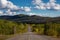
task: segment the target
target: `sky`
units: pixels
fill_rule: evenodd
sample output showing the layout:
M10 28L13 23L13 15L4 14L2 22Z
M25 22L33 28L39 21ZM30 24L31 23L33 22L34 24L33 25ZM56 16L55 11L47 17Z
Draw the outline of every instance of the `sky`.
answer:
M0 0L0 15L15 15L20 14L33 15L43 16L48 17L56 17L60 16L60 0Z

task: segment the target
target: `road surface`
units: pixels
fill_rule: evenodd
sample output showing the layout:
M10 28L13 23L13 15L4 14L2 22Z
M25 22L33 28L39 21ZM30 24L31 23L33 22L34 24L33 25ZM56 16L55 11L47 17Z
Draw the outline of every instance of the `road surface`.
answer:
M50 36L38 35L34 34L36 33L31 32L31 28L29 26L28 28L28 32L21 35L22 34L19 34L11 38L7 39L8 40L60 40L60 39L50 37Z

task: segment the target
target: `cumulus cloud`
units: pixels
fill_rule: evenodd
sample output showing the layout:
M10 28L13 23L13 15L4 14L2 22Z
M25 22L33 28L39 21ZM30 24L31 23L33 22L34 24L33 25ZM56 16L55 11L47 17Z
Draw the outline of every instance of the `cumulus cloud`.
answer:
M54 17L54 16L50 16L54 14L51 13L50 14L48 13L42 13L44 14L40 13L36 13L32 12L34 13L30 12L32 13L27 13L27 15L32 16L33 15L45 17ZM56 17L58 16L55 16L55 18Z
M42 0L33 0L34 5L36 5L36 7L34 8L41 9L46 9L45 4L45 2L44 4Z
M36 15L36 13L26 13L31 16L32 15Z
M33 0L33 3L38 5L42 3L42 0Z
M3 13L3 11L0 11L0 15L4 14Z
M5 8L7 3L7 0L0 0L0 8Z
M16 12L11 12L9 8L6 12L4 12L0 10L0 16L4 15L8 15L11 16L16 15Z
M6 0L0 0L0 8L4 8L8 9L6 8L13 10L18 10L19 8L19 7L15 5L11 2Z
M31 15L29 16L33 15L44 16L40 13L38 14L36 13L27 13L27 15Z
M3 9L3 10L6 9L4 14L4 12L3 11L2 15L16 15L17 14L16 11L18 11L18 12L23 10L25 12L31 11L30 7L19 7L13 4L11 1L7 0L0 0L0 10ZM0 14L1 14L1 13L0 12Z
M34 8L41 9L51 9L56 10L60 10L60 4L57 4L55 0L49 0L49 2L45 3L41 0L33 0L33 4L37 6Z
M0 15L15 15L16 13L17 12L12 12L12 10L16 10L16 11L21 9L19 7L15 5L11 2L7 0L0 0L0 11ZM6 9L5 12L4 11L4 9ZM2 8L3 10L1 11Z
M24 10L27 12L31 11L30 7L24 7Z
M16 15L16 12L12 12L10 11L12 10L8 9L5 14L8 15Z
M31 7L30 7L24 6L26 7L22 7L20 8L26 12L30 12L31 11Z

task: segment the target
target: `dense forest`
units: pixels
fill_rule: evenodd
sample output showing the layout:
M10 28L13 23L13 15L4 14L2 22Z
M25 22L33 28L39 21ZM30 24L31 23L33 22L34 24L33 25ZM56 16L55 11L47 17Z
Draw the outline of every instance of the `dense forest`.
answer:
M0 34L5 35L9 35L19 33L27 32L27 24L17 23L10 21L4 20L0 20Z
M55 18L47 17L42 17L34 15L32 16L24 15L20 14L22 15L9 16L0 16L0 34L3 35L10 35L14 34L23 33L28 31L28 27L30 27L28 25L32 26L31 27L32 32L35 32L39 35L45 35L57 37L60 37L60 17L53 17Z
M35 32L40 35L46 35L56 37L60 37L60 24L58 23L54 23L50 22L52 23L40 24L31 24L32 28L32 32Z

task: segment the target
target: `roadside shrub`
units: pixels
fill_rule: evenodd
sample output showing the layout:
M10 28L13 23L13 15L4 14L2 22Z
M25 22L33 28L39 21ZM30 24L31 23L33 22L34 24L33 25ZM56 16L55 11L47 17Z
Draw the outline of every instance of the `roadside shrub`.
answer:
M35 24L33 27L33 32L36 32L38 34L44 34L44 24Z

